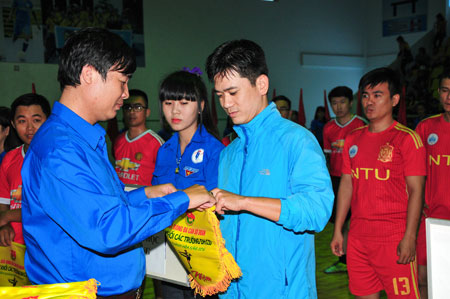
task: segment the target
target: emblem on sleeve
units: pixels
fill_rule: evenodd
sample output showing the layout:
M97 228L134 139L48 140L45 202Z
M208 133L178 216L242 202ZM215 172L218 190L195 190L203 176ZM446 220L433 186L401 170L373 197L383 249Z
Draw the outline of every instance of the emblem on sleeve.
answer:
M436 133L432 133L428 136L427 141L427 142L429 145L433 145L437 143L438 141L438 135Z
M357 145L352 145L354 146L351 146L349 150L349 154L350 158L351 158L355 157L358 151L358 149Z
M195 163L201 163L203 161L204 149L198 149L194 151L191 158L192 158L192 162Z
M378 156L378 160L382 162L391 162L393 157L393 153L394 147L388 143L385 143L387 144L381 146L380 149L379 155Z

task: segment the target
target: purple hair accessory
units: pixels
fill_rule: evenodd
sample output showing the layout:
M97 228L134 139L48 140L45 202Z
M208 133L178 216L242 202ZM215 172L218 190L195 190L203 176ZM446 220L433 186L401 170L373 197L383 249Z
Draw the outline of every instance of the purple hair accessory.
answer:
M201 76L203 74L200 68L199 67L195 67L191 69L190 69L187 67L183 67L183 71L184 71Z

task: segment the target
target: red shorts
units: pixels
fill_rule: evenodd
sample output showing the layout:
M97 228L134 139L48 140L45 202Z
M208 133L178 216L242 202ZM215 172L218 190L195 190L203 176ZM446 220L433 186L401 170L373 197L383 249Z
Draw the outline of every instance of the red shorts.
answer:
M417 238L416 252L417 256L417 261L418 265L421 265L426 266L427 264L427 258L426 237L426 233L425 218L422 218L421 221Z
M398 243L377 243L355 238L350 233L348 237L347 246L347 265L349 277L349 289L352 294L358 296L365 296L376 293L384 289L388 298L420 298L419 293L417 279L417 267L415 262L407 264L397 264L398 257L397 252Z

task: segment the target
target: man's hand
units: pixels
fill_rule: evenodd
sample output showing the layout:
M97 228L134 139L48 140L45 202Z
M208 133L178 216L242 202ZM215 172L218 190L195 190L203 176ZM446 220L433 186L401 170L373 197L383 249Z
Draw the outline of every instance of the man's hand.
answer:
M151 198L162 197L169 194L176 192L178 190L170 183L166 184L164 184L146 187L145 186L145 191L147 198Z
M0 229L0 246L5 246L3 247L10 246L12 241L14 240L15 234L15 233L12 227L8 224L9 225L2 226Z
M209 208L215 205L216 204L216 200L215 199L210 192L208 192L204 186L198 185L194 185L190 187L183 190L188 196L190 200L188 209L196 209L201 211L205 209Z
M405 236L400 242L397 248L397 256L398 254L399 258L397 261L398 264L407 264L415 260L415 239L411 238L409 238Z
M243 204L245 197L223 190L216 188L212 190L212 192L217 201L216 206L216 212L221 215L225 213L225 211L241 211L243 208Z
M342 233L339 231L338 231L333 234L332 242L331 240L330 246L333 254L340 257L341 256L345 254L343 248L343 238L344 240Z

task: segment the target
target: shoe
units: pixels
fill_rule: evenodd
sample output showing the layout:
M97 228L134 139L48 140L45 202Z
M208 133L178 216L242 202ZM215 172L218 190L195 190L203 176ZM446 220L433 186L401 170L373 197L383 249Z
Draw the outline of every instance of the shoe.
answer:
M330 274L347 272L347 265L339 261L336 262L324 270L325 275L326 274Z

